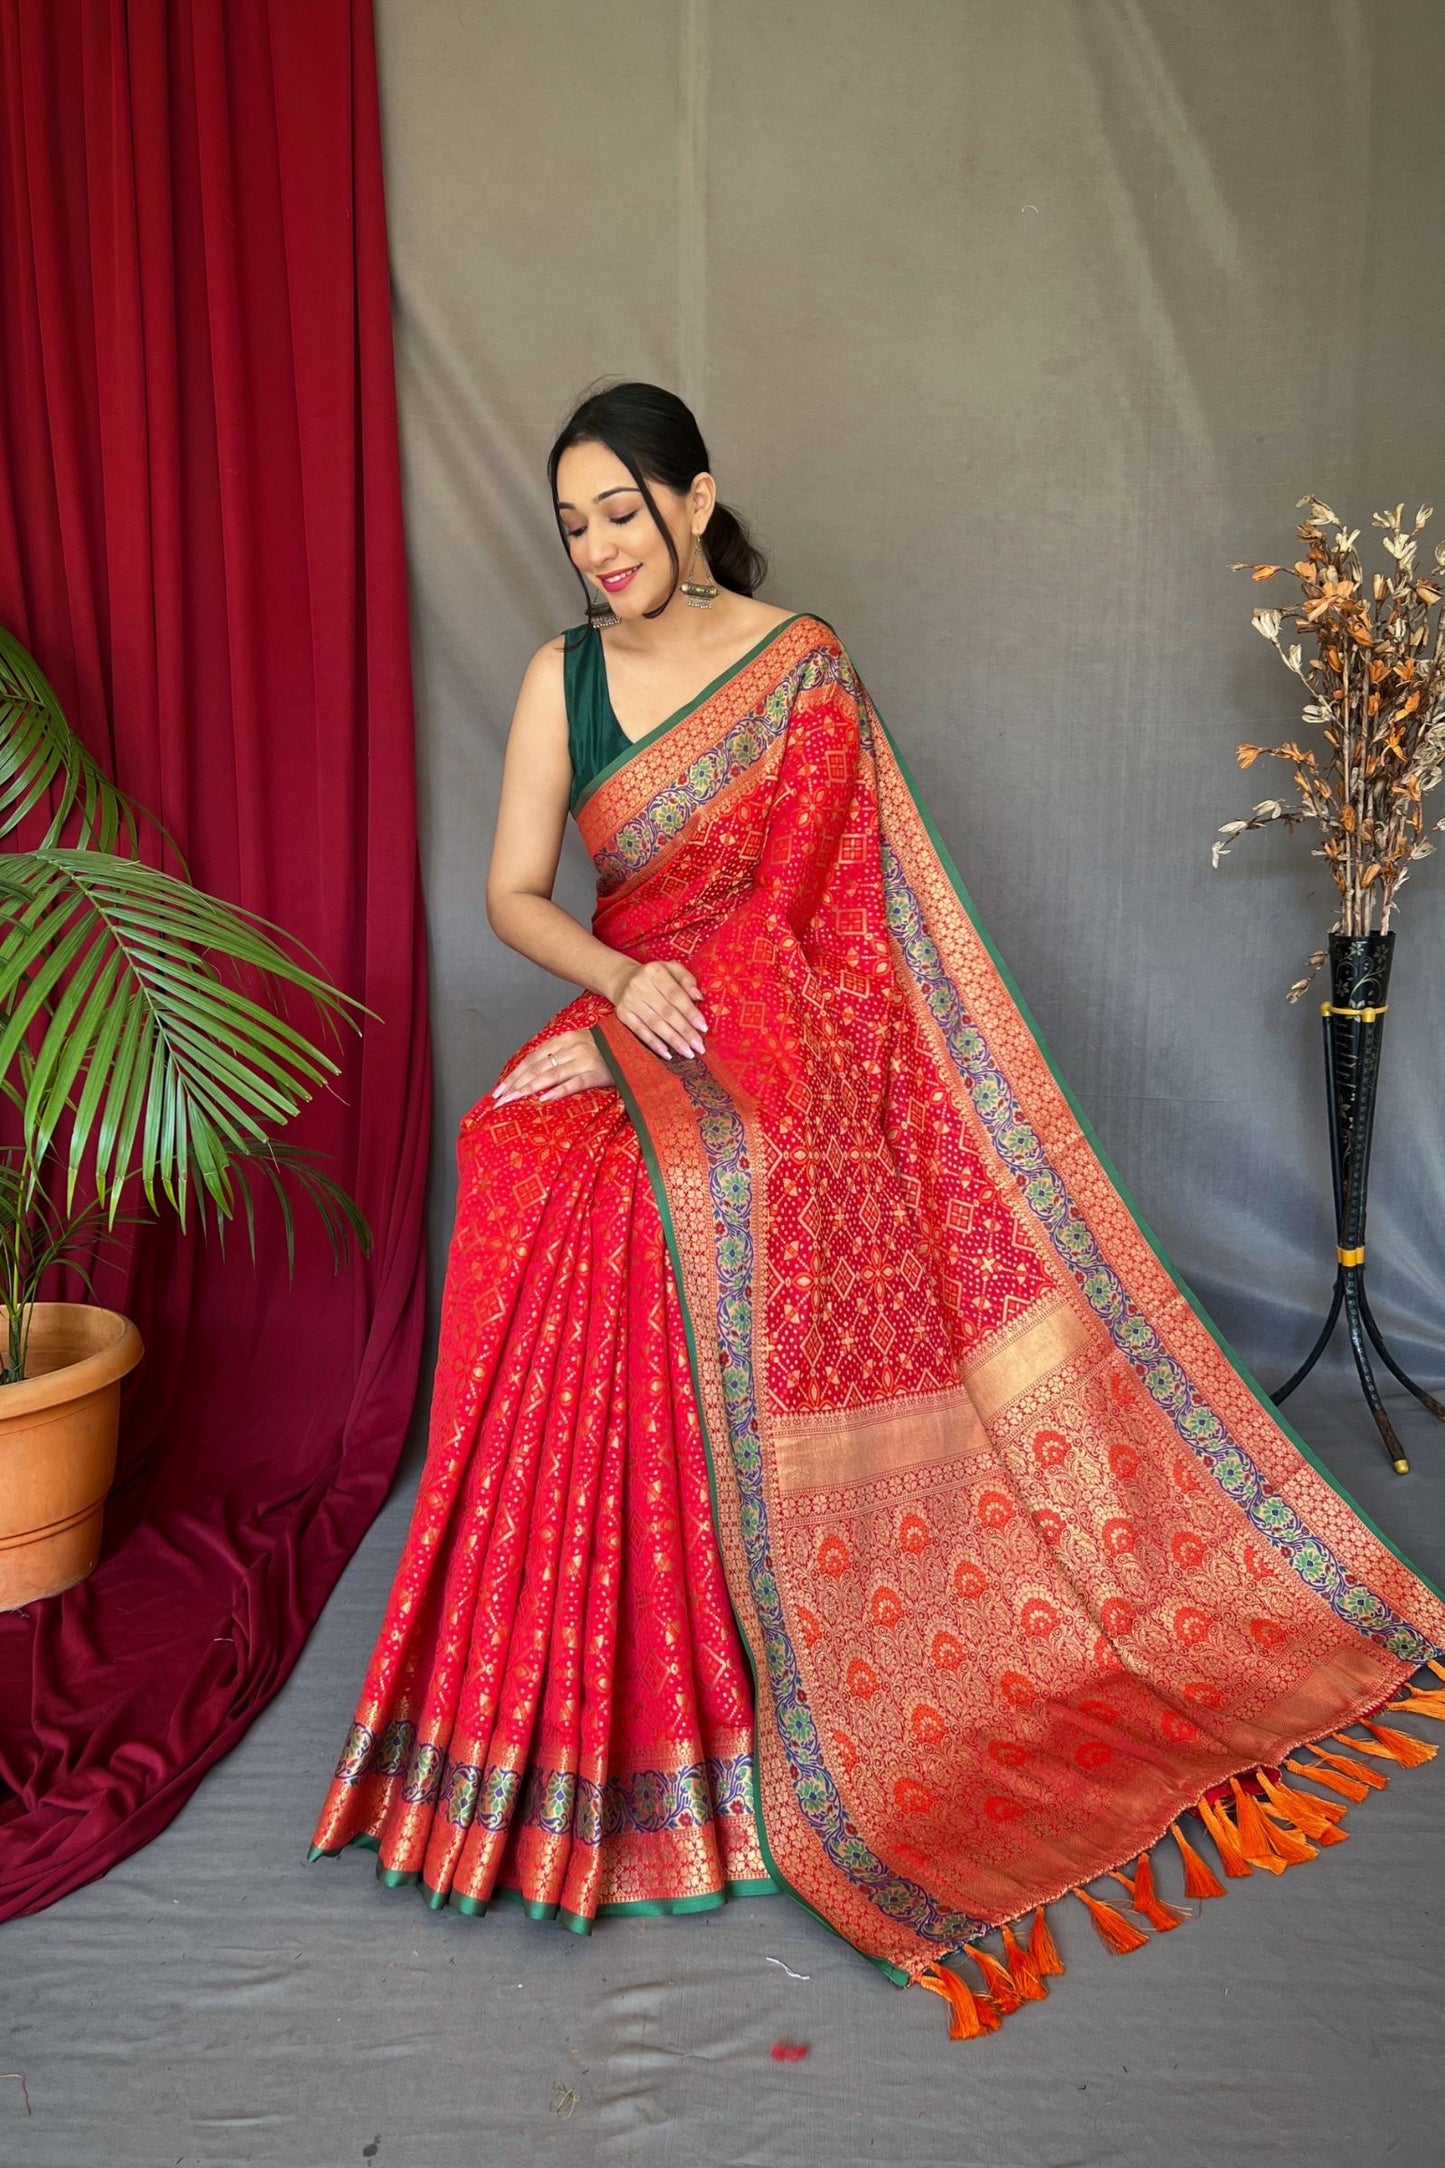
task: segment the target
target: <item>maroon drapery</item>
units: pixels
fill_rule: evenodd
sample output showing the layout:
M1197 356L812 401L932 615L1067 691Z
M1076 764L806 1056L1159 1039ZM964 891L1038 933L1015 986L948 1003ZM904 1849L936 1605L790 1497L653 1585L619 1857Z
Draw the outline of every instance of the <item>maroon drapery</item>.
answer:
M122 1395L121 1463L100 1567L83 1586L0 1620L0 1917L36 1910L107 1868L158 1831L281 1684L339 1573L383 1499L409 1424L424 1331L423 1205L431 1103L423 908L419 889L407 611L374 44L368 0L0 0L0 250L6 299L0 341L0 618L37 655L73 723L116 778L175 833L200 884L263 913L313 948L331 977L379 1014L331 1048L344 1068L286 1135L318 1150L370 1219L375 1249L336 1272L315 1209L296 1193L297 1268L288 1280L281 1215L261 1184L255 1264L239 1217L221 1247L164 1219L100 1258L94 1297L135 1317L148 1353ZM82 1299L80 1283L57 1277L42 1293Z

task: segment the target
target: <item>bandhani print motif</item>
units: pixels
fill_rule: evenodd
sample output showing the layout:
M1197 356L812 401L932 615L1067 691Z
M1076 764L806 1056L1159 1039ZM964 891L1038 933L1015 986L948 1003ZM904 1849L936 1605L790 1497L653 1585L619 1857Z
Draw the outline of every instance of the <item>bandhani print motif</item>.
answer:
M392 1602L314 1847L375 1844L382 1872L470 1910L503 1892L576 1926L618 1901L679 1910L749 1889L786 1889L894 1979L944 1996L955 2037L987 2033L1063 1969L1046 1907L1073 1893L1110 1949L1131 1951L1184 1917L1159 1891L1157 1845L1173 1834L1186 1898L1222 1895L1225 1878L1286 1868L1341 1840L1345 1807L1436 1748L1383 1714L1445 1715L1445 1600L1357 1510L1245 1371L1136 1213L987 938L876 708L833 628L807 614L788 620L701 704L602 772L577 810L599 879L593 931L628 956L685 960L704 990L706 1054L662 1061L588 994L545 1030L591 1028L617 1087L549 1104L480 1102L461 1124L462 1174L427 1466Z
M383 1882L419 1886L429 1904L481 1915L500 1899L583 1933L608 1912L693 1911L775 1888L762 1859L753 1817L751 1685L712 1534L707 1468L676 1288L636 1132L616 1092L597 1090L549 1106L527 1098L497 1108L489 1095L464 1117L458 1136L459 1202L445 1285L428 1449L412 1520L363 1690L316 1828L312 1857L370 1847ZM605 1007L587 995L548 1028L573 1028Z

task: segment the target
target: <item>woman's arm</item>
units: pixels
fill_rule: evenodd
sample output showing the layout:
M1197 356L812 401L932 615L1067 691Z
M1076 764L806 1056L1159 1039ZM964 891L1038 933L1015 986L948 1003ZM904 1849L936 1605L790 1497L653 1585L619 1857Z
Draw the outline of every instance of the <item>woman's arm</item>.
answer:
M571 776L560 637L546 643L532 657L524 673L510 729L486 892L487 920L499 939L548 971L610 999L620 1019L660 1055L701 1051L700 1032L705 1029L697 982L681 962L639 963L599 940L551 899L568 811Z
M615 1002L631 961L600 941L551 899L567 817L571 779L560 643L554 639L535 652L524 673L509 733L486 894L488 923L501 941L547 970Z

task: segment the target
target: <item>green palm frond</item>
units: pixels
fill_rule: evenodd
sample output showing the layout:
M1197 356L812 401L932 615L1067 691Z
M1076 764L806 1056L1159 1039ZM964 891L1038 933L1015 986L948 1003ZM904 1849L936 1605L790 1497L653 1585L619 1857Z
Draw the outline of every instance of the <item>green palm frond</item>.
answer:
M18 1052L16 1066L19 1072L19 1082L13 1081L8 1071L0 1071L0 1091L23 1116L26 1095L33 1072L34 1057L28 1046L22 1046Z
M261 1153L274 1162L279 1149L269 1131L286 1124L339 1066L285 1020L224 980L212 956L255 969L267 989L293 985L308 995L334 1038L337 1019L377 1014L286 953L269 935L285 930L244 907L222 901L144 863L94 850L44 848L0 860L0 1078L21 1065L26 1149L38 1168L68 1108L72 1114L66 1201L70 1203L87 1146L94 1135L96 1195L114 1208L139 1135L141 1182L153 1209L157 1182L184 1224L192 1176L224 1215L232 1206L228 1161ZM42 1019L44 1034L28 1065L29 1034Z
M23 1318L49 1266L62 1260L92 1287L80 1254L147 1215L120 1211L121 1198L137 1173L154 1212L158 1186L185 1224L191 1194L204 1233L212 1204L222 1240L239 1191L255 1256L253 1173L269 1180L282 1206L291 1271L295 1262L294 1223L282 1176L297 1180L321 1214L337 1265L354 1235L369 1254L371 1232L357 1204L300 1149L275 1137L339 1065L279 1014L290 986L307 995L333 1043L339 1026L377 1013L333 985L312 951L271 920L195 889L175 839L111 780L70 727L41 668L14 636L0 626L0 838L9 835L43 802L52 805L48 830L35 850L0 856L0 1091L19 1118L23 1143L0 1148L0 1304L7 1327L0 1382L24 1376ZM44 1171L65 1119L70 1123L64 1212L51 1206ZM155 870L138 856L141 819L174 851L179 877ZM75 1209L79 1172L93 1143L95 1199ZM74 815L80 840L64 849L59 840Z
M0 626L0 837L11 833L59 780L57 805L41 848L57 843L71 812L78 810L82 842L107 852L122 848L133 857L138 849L138 811L128 794L111 781L66 720L54 692L35 660L9 631ZM167 830L150 816L144 816L168 840L184 876L186 863Z
M233 1155L233 1163L244 1173L254 1169L269 1180L277 1197L286 1231L288 1268L295 1272L294 1222L289 1195L280 1175L288 1171L313 1200L329 1236L334 1265L339 1267L354 1235L364 1255L371 1254L371 1232L364 1216L349 1195L314 1163L316 1155L309 1149L272 1139L263 1150ZM241 1189L253 1262L255 1257L255 1227L253 1203L248 1186L242 1182ZM219 1223L223 1255L225 1221Z

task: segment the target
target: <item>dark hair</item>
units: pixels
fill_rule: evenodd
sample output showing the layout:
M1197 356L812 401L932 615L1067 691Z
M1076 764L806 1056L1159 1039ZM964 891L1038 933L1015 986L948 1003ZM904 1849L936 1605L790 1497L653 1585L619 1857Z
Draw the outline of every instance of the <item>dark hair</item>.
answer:
M647 477L684 494L698 473L711 470L707 448L691 410L677 395L648 382L626 381L585 392L565 422L548 454L547 469L554 511L565 549L569 542L557 503L557 467L563 451L585 441L605 444L629 469L668 547L673 566L673 586L665 600L644 615L656 616L670 603L682 574L671 534L647 485ZM750 597L766 576L767 562L740 517L718 499L702 538L713 579L730 590ZM577 572L585 596L590 603L585 576Z

